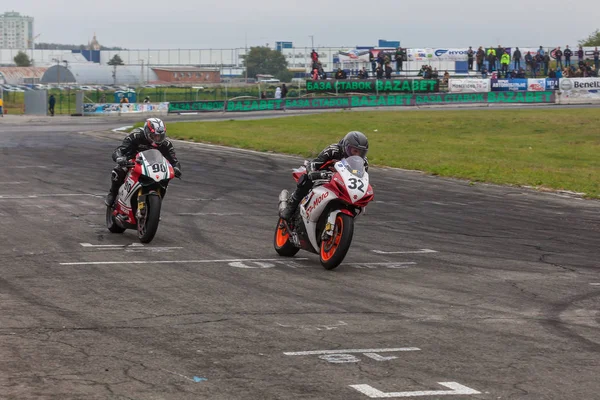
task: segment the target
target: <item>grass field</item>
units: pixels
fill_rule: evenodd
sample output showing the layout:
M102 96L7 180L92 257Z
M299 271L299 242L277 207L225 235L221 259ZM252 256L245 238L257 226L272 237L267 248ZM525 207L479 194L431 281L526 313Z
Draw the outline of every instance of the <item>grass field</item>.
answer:
M461 178L476 182L532 186L540 188L568 190L582 193L591 198L600 198L600 109L512 109L508 110L477 110L386 112L341 112L295 117L249 121L170 123L168 129L169 137L257 150L296 154L311 158L327 145L337 141L348 131L359 130L367 135L370 142L369 158L370 164L418 170L441 176Z

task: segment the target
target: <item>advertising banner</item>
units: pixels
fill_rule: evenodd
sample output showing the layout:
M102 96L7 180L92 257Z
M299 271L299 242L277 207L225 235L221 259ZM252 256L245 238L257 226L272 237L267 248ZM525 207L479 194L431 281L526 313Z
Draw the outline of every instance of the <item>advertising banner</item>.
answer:
M224 111L225 107L225 101L178 101L176 102L170 102L168 110L169 113L190 113L203 112Z
M498 91L526 91L528 87L528 79L491 79L491 91L495 92Z
M530 91L545 91L546 89L546 81L545 77L540 79L528 79L527 82L527 90Z
M369 62L369 50L350 49L346 51L340 51L338 55L339 62L343 63L356 62Z
M188 102L179 102L171 103L170 112L224 111L229 112L244 112L278 110L303 110L333 108L351 108L374 107L407 106L441 105L448 104L464 104L521 103L553 103L555 99L555 92L545 91L543 92L518 92L450 93L414 94L391 94L381 95L359 94L347 96L306 98L268 99L258 99L212 102L208 101ZM225 108L218 108L219 104Z
M121 104L117 103L84 103L83 115L113 114L132 113L152 113L167 112L169 108L169 103L125 103Z
M426 93L439 91L439 80L415 79L397 79L383 80L369 79L367 80L312 80L306 81L306 92L313 93L317 92L342 93L356 92L367 93L387 92L398 93L410 93L417 92Z
M462 93L467 92L472 93L489 92L491 88L490 79L449 79L448 87L450 93Z
M416 48L414 49L407 49L407 58L409 62L423 62L427 63L434 58L434 48L428 48L420 49Z
M467 53L469 48L437 48L433 50L433 56L439 60L460 61L466 61L468 58ZM474 53L476 53L477 49L473 49Z
M546 89L549 90L558 90L559 88L559 79L557 78L547 78L546 81Z
M591 90L600 90L600 78L560 78L559 88L561 91L584 90L586 91Z

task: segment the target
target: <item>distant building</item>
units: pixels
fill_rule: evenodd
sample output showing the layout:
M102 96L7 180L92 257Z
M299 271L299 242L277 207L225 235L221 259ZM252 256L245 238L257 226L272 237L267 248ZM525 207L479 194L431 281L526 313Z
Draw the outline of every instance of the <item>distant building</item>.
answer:
M33 44L34 21L34 17L22 16L17 12L11 11L13 12L6 12L0 16L0 49L24 49L31 48Z
M88 50L99 50L101 49L101 45L99 43L96 37L96 33L95 32L92 40L88 45Z

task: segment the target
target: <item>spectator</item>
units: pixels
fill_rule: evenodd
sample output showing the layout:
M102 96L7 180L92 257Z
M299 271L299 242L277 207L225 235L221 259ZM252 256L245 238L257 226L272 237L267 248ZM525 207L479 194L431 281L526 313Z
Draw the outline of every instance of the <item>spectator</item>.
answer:
M311 60L314 62L312 63L317 63L318 61L319 56L315 49L312 49L311 56Z
M554 69L550 69L548 74L548 78L556 78L557 76L557 74L555 70Z
M49 112L51 116L54 116L55 112L55 106L56 100L54 95L52 93L49 97L48 104L49 108Z
M400 47L399 46L395 54L396 67L396 71L399 72L403 70L403 63L405 55L405 50Z
M121 98L120 103L122 104L129 103L129 100L128 99L124 94Z
M563 76L561 69L557 69L555 73L556 76L554 77L558 78L562 78Z
M528 51L524 58L525 62L526 69L532 70L532 68L533 56L532 56L530 51Z
M373 73L377 72L376 71L376 60L372 51L373 50L369 50L369 60L371 64L372 72Z
M359 71L358 76L359 79L368 79L369 75L369 74L365 67L363 67L362 70Z
M267 99L267 96L266 91L262 91L261 94L261 99Z
M343 72L341 68L338 68L338 69L335 74L334 77L336 79L343 79Z
M376 75L377 79L382 79L384 75L384 72L382 67L378 65L376 68Z
M147 96L145 97L143 102L147 104L151 102L149 96Z
M438 79L439 77L439 73L437 69L438 68L434 68L434 69L431 74L431 78L434 79Z
M317 68L314 68L312 74L312 78L313 80L317 80L319 79L319 75L318 70Z
M100 103L106 103L106 95L104 94L102 94L99 100Z
M564 51L565 63L565 67L570 67L571 65L571 60L572 52L568 45L567 45Z
M1 96L0 99L0 116L3 117L4 115L3 104L3 100Z
M536 74L541 71L544 61L543 57L538 51L534 58L536 68L535 73Z
M281 99L281 88L279 87L277 87L275 93L274 98L277 99Z
M584 52L581 45L580 47L579 45L579 48L577 52L578 58L580 61L584 60Z
M288 89L285 83L282 84L281 93L281 98L283 99L287 98Z
M554 55L556 59L556 63L557 71L560 71L563 67L562 59L563 53L560 46L555 50Z
M505 53L504 49L501 45L497 45L499 46L496 49L496 56L497 60L501 60L501 56Z
M483 79L487 78L488 71L487 70L485 66L482 66L481 72L482 76Z
M471 46L469 46L469 48L467 52L468 62L468 70L472 70L473 68L474 54L475 54Z
M482 70L484 66L485 52L482 47L483 46L480 46L477 51L476 54L477 70L478 72L482 71Z
M506 76L507 73L509 69L510 61L510 55L507 53L503 53L501 57L501 59L502 73Z
M513 54L514 67L516 71L517 70L521 69L521 62L522 56L521 52L517 46Z
M488 62L488 68L490 71L494 71L496 68L496 64L495 66L496 60L496 51L493 47L489 48L487 52Z
M598 47L595 47L593 54L594 65L595 71L598 71L600 63L600 53L598 49Z
M380 67L383 68L385 64L384 63L384 55L382 51L379 51L378 55L377 56L377 62Z
M442 83L446 85L448 84L450 77L450 73L449 75L448 71L445 71L443 76Z
M539 49L538 50L538 54L539 52L542 57L545 55L545 52L542 46L540 45Z
M388 61L385 65L385 78L387 79L391 79L391 77L393 70L391 66L391 62Z
M550 57L548 53L544 53L543 57L544 75L548 76L548 72L550 63Z
M523 68L519 68L519 70L517 72L516 76L518 79L522 79L526 78L526 72Z

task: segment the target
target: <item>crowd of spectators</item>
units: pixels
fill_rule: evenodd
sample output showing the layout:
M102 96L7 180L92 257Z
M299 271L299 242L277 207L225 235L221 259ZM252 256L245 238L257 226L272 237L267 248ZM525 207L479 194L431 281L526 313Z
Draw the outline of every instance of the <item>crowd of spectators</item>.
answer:
M501 78L554 77L594 77L598 76L600 60L598 48L593 52L591 60L586 59L581 45L575 53L567 45L563 51L560 46L553 50L553 59L549 52L541 46L534 52L528 51L523 55L518 46L512 50L512 56L502 45L495 47L490 47L486 49L480 45L476 51L470 46L467 52L467 63L469 71L475 71L483 77ZM361 79L367 79L371 77L379 79L391 79L394 70L398 73L404 70L404 64L407 60L407 50L399 46L395 52L369 50L370 72L364 67L359 70L350 72L350 76L355 76ZM313 49L311 54L312 64L312 79L326 79L327 75L324 71L321 63L318 58L318 53ZM439 79L439 71L430 65L422 65L417 75L426 79ZM334 74L334 79L348 79L348 74L341 67ZM576 54L578 61L576 65L571 63L571 58ZM443 75L449 75L447 71Z

